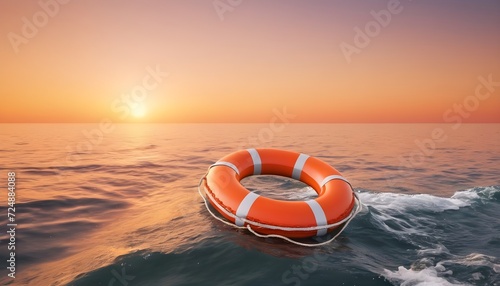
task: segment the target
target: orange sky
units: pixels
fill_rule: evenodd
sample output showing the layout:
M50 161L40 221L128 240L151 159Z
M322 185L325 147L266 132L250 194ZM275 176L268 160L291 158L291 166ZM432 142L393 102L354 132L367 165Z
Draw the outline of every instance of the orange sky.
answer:
M302 1L290 0L268 1L244 1L232 8L227 0L213 1L186 0L182 1L93 1L42 0L38 1L0 1L0 33L3 37L0 43L0 122L97 122L105 118L118 122L268 122L273 115L272 109L286 109L295 116L294 122L452 122L458 115L465 122L500 122L500 83L486 99L477 99L474 92L480 83L477 76L492 77L493 81L500 82L500 2L487 0L421 1L402 1L390 11L387 4L396 1ZM355 47L356 26L362 30L373 21L375 12L392 17L384 27L380 25L366 45L347 59L341 47L346 44ZM463 104L465 100L469 106L466 117L453 109L455 104ZM155 80L150 70L156 69L161 81ZM213 3L219 3L219 9L229 9L218 13ZM450 108L447 119L442 117Z

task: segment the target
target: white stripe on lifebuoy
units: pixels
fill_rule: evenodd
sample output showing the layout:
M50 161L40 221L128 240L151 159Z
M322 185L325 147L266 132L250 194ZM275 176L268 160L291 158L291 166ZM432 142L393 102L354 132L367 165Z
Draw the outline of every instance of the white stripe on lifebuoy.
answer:
M310 207L315 217L317 226L325 226L327 225L327 221L326 216L323 209L319 203L315 200L309 200L305 202L310 206ZM327 229L325 228L317 230L317 236L321 236L326 234L327 233Z
M348 180L341 176L337 175L330 175L323 179L320 185L320 187L322 187L327 183L332 180L336 180L336 179L344 181L349 184L350 184Z
M247 150L250 154L253 162L254 170L254 175L259 175L261 174L262 166L262 162L259 154L257 150L255 149L247 149Z
M305 154L300 154L296 161L296 162L293 168L292 178L297 179L295 180L300 180L301 173L306 161L310 156Z
M246 217L251 207L255 201L259 196L259 195L253 192L251 192L247 194L238 207L238 208L236 212L237 219L236 217L235 224L238 226L242 226L244 225L244 221L240 219L246 219Z

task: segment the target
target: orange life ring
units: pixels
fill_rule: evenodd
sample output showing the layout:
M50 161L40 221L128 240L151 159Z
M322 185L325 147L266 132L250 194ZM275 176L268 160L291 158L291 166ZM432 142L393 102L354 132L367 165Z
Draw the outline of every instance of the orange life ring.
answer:
M320 236L332 231L352 216L355 203L355 195L350 184L337 170L321 160L307 155L294 152L275 149L248 149L235 152L224 157L211 166L205 176L200 183L210 204L223 216L237 226L245 226L250 225L255 232L262 234L273 234L293 238ZM310 185L317 193L319 197L305 201L287 201L268 198L249 191L239 181L249 175L278 175L296 179Z

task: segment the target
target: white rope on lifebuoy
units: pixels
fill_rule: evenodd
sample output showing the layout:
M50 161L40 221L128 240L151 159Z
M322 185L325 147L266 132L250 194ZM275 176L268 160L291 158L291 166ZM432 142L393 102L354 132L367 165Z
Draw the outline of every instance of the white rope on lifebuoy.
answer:
M247 226L238 226L219 217L210 210L207 200L201 191L200 187L208 172L200 180L198 187L198 192L201 197L208 212L216 219L227 225L231 226L238 229L248 229L252 233L258 237L265 238L279 238L300 246L313 247L329 244L338 237L352 220L362 209L362 204L354 190L353 193L356 203L356 208L344 219L338 222L329 225L301 228L297 228L283 227L264 224L248 220L245 218L240 218L229 212L214 200L214 203L227 215L235 219L239 219L247 223ZM251 228L251 225L271 229L275 229L285 231L305 231L326 229L340 225L344 224L337 234L328 240L320 243L302 243L284 236L275 234L263 235L258 233Z

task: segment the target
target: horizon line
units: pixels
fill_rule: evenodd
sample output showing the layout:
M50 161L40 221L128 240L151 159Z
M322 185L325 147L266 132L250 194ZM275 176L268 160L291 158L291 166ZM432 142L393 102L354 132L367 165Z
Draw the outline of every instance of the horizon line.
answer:
M391 121L389 122L372 122L356 121L342 122L344 121L336 122L317 122L304 121L300 122L290 122L286 124L500 124L500 122L463 122L459 123L455 122L430 122L426 121L396 122ZM218 122L188 122L185 121L181 122L108 122L114 124L269 124L269 122ZM0 122L0 124L99 124L102 122L90 121L78 121L74 122Z

